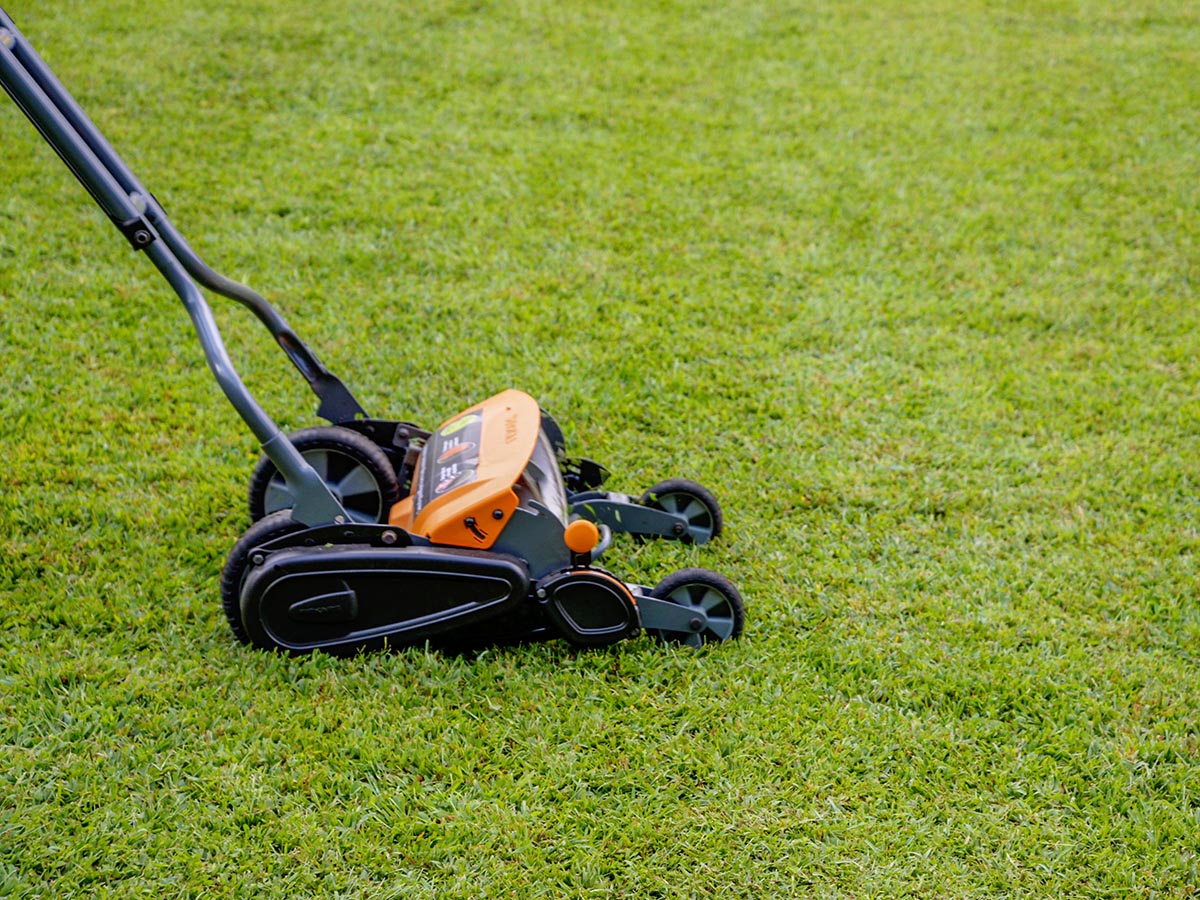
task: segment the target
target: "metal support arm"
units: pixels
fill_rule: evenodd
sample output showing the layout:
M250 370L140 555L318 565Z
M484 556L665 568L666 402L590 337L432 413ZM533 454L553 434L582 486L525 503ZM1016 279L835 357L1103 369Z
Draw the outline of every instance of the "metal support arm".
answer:
M572 513L597 524L606 525L616 532L640 535L680 538L688 533L688 521L683 516L635 503L626 495L603 492L589 492L568 497Z

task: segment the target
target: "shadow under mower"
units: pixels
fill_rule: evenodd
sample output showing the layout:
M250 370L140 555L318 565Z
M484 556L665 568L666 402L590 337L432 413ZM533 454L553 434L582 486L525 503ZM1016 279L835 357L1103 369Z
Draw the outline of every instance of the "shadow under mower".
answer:
M721 509L711 493L696 483L674 478L654 486L638 499L600 490L609 472L594 461L569 456L560 426L527 394L509 389L452 417L431 432L406 422L372 418L262 296L205 265L7 15L0 8L0 83L134 248L143 251L181 298L198 335L206 360L226 396L261 444L264 456L252 474L248 502L253 523L231 550L220 580L224 613L237 640L268 650L341 653L406 644L477 645L561 637L577 645L604 645L647 631L663 640L696 646L739 636L744 622L744 604L734 585L716 572L690 568L676 572L652 588L625 582L595 565L616 532L702 544L720 534ZM262 322L319 398L318 416L332 424L285 435L249 393L233 366L200 286L246 305Z

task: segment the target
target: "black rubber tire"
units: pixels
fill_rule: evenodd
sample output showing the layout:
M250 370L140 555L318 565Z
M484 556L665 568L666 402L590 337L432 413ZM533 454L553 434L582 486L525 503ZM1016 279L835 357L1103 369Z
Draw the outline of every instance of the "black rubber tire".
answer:
M711 642L720 642L737 638L743 631L745 616L744 602L737 589L729 579L713 571L700 568L688 568L677 571L661 581L651 592L652 597L701 608L708 604L712 608L704 609L710 619L718 618L732 625L729 633L723 636L711 628L697 634L687 634L647 628L647 633L665 643L677 643L698 646Z
M691 524L691 530L679 538L680 542L703 544L720 535L723 529L723 515L718 501L710 491L698 483L686 479L674 478L657 483L645 492L640 499L641 505L674 513L684 513Z
M285 510L271 514L252 524L235 544L228 556L222 572L220 587L223 610L227 621L236 639L243 644L251 644L251 639L241 621L241 592L251 553L255 548L284 536L305 529L304 525L293 520L289 511Z
M328 472L330 464L336 464L337 479L326 479L327 483L355 520L364 523L384 523L400 495L400 488L396 474L385 453L368 438L349 429L336 426L319 426L300 430L289 436L289 440L311 462L323 457ZM256 466L250 480L249 509L251 520L256 522L275 512L290 508L290 503L280 503L279 489L287 490L276 466L264 455ZM337 487L356 469L363 470L373 486L366 491L343 496ZM358 507L350 501L354 498L361 498Z

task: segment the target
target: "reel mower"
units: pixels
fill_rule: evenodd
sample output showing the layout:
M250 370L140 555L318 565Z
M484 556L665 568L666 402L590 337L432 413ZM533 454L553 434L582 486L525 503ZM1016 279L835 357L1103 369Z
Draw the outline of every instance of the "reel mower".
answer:
M260 294L214 271L190 248L153 195L146 190L4 12L0 8L0 83L135 250L144 252L183 301L218 386L259 441L264 455L249 478L250 525L228 555L221 577L222 606L236 639L268 651L345 653L416 643L463 646L561 638L580 646L606 645L645 632L665 642L696 646L737 637L743 628L744 604L735 586L718 573L689 567L650 587L626 582L596 565L617 533L703 544L720 535L724 523L720 506L708 489L685 479L664 480L636 498L602 489L609 470L592 460L569 455L561 428L528 394L510 389L461 411L430 431L408 422L372 417ZM264 325L318 398L317 415L330 424L285 435L251 395L232 365L201 287L247 306Z

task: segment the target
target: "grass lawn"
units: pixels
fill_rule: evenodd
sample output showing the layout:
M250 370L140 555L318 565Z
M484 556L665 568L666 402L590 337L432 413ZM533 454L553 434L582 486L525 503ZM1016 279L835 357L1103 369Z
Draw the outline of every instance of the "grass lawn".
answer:
M633 493L668 475L701 480L723 500L728 532L705 548L617 541L605 564L624 579L651 584L684 565L716 568L739 584L749 606L744 639L697 652L664 650L645 638L593 653L554 643L458 657L417 649L346 660L276 657L236 645L218 607L219 567L247 521L244 491L258 448L213 384L181 306L148 262L132 252L6 97L0 108L0 898L1189 897L1200 891L1200 297L1200 9L1185 0L823 3L349 2L4 0L4 7L211 263L266 293L373 412L429 424L510 385L533 393L564 425L573 448L613 468L612 488ZM289 429L317 423L312 396L249 314L215 301L232 353L261 402Z

